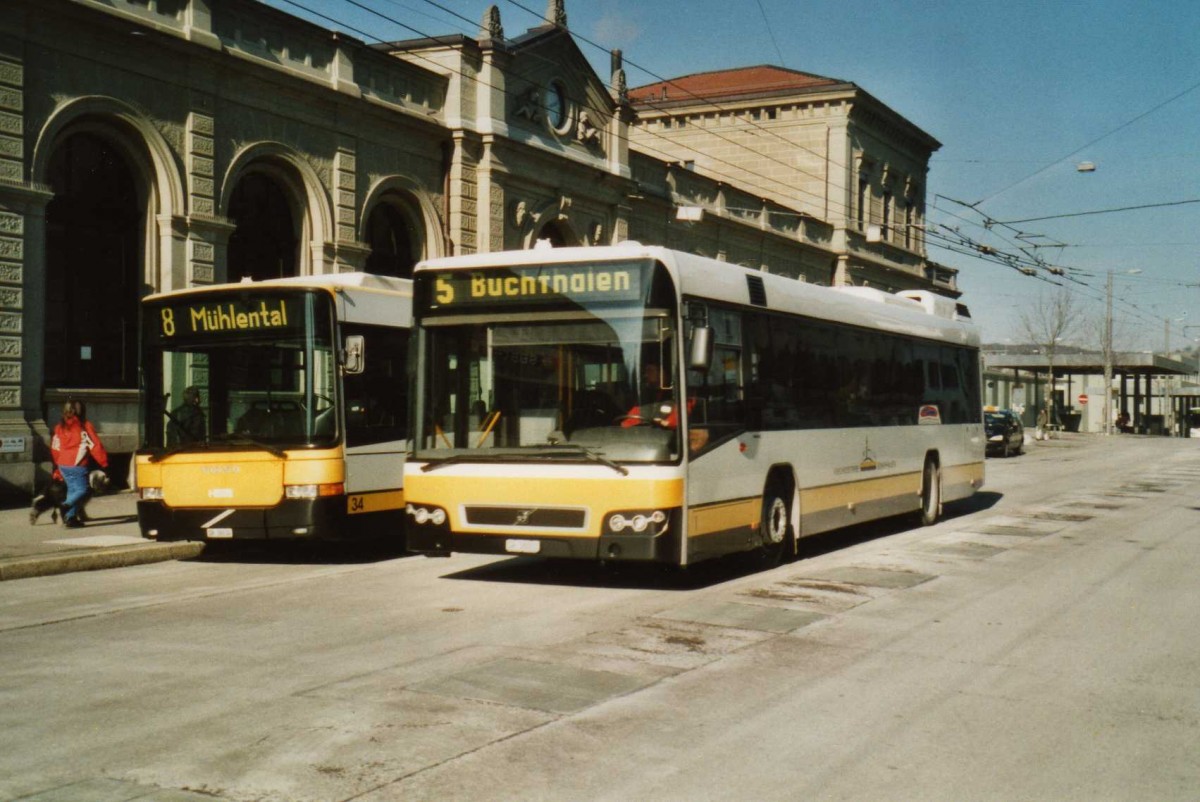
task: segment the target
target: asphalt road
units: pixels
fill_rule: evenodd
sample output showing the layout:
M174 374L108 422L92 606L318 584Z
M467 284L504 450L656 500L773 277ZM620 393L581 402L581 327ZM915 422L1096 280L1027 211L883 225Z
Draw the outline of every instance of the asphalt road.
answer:
M1168 439L1081 437L1033 446L1027 456L988 461L988 487L934 528L896 521L859 527L809 542L807 558L770 571L742 558L679 572L465 556L437 560L367 551L346 555L312 549L228 551L194 560L12 581L0 584L0 799L74 800L773 799L1195 799L1200 780L1200 442Z

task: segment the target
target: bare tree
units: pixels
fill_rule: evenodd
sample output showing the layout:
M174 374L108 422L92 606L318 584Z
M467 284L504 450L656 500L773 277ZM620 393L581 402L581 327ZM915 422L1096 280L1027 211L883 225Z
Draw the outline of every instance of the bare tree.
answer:
M1047 357L1049 380L1048 404L1050 421L1059 422L1058 414L1054 400L1054 368L1056 352L1065 339L1074 335L1079 321L1079 310L1076 298L1064 284L1055 290L1039 292L1031 306L1023 310L1020 315L1020 327L1023 337L1042 348Z

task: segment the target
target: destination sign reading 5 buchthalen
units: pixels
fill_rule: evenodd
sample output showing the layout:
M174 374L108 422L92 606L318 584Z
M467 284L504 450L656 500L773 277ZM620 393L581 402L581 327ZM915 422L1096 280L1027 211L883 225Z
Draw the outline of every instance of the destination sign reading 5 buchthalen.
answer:
M518 267L480 271L457 271L436 274L430 303L435 308L454 308L487 304L572 302L619 301L635 300L641 298L641 266L634 264L589 264Z
M162 337L232 333L267 332L285 330L300 320L297 309L289 309L289 303L286 299L278 297L269 298L223 299L206 302L198 302L159 309L159 332Z

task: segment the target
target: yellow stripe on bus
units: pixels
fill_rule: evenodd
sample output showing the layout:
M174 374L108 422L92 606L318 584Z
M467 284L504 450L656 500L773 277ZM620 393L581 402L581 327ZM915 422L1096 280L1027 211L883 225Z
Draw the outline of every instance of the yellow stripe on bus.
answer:
M690 507L688 514L688 537L695 537L732 530L740 527L757 528L761 513L762 497L751 498Z
M389 490L364 493L348 494L347 499L347 514L351 515L401 509L405 506L405 495L403 490Z
M977 462L943 468L942 475L943 487L963 486L968 485L974 488L980 488L984 481L984 462Z
M566 535L581 537L599 537L606 513L618 510L643 510L666 509L683 506L683 478L634 480L622 478L538 478L503 476L473 476L425 474L407 474L405 480L405 494L408 501L416 505L437 505L447 512L452 528L458 532L467 528L462 516L462 507L479 506L579 509L588 511L586 529L529 528L530 532L545 536Z
M911 496L914 500L913 508L917 508L915 500L920 492L922 478L920 472L908 473L809 488L801 491L801 516L844 507L850 504L858 504L905 496Z

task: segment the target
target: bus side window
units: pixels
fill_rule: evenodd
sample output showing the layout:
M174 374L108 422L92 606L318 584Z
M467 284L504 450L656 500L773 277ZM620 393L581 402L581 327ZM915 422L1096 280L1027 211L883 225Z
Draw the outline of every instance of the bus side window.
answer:
M409 332L404 329L380 326L352 325L343 326L345 335L362 335L365 342L365 365L362 373L346 375L343 382L347 446L355 446L402 440L407 437L407 406L408 384L405 367L407 358Z

